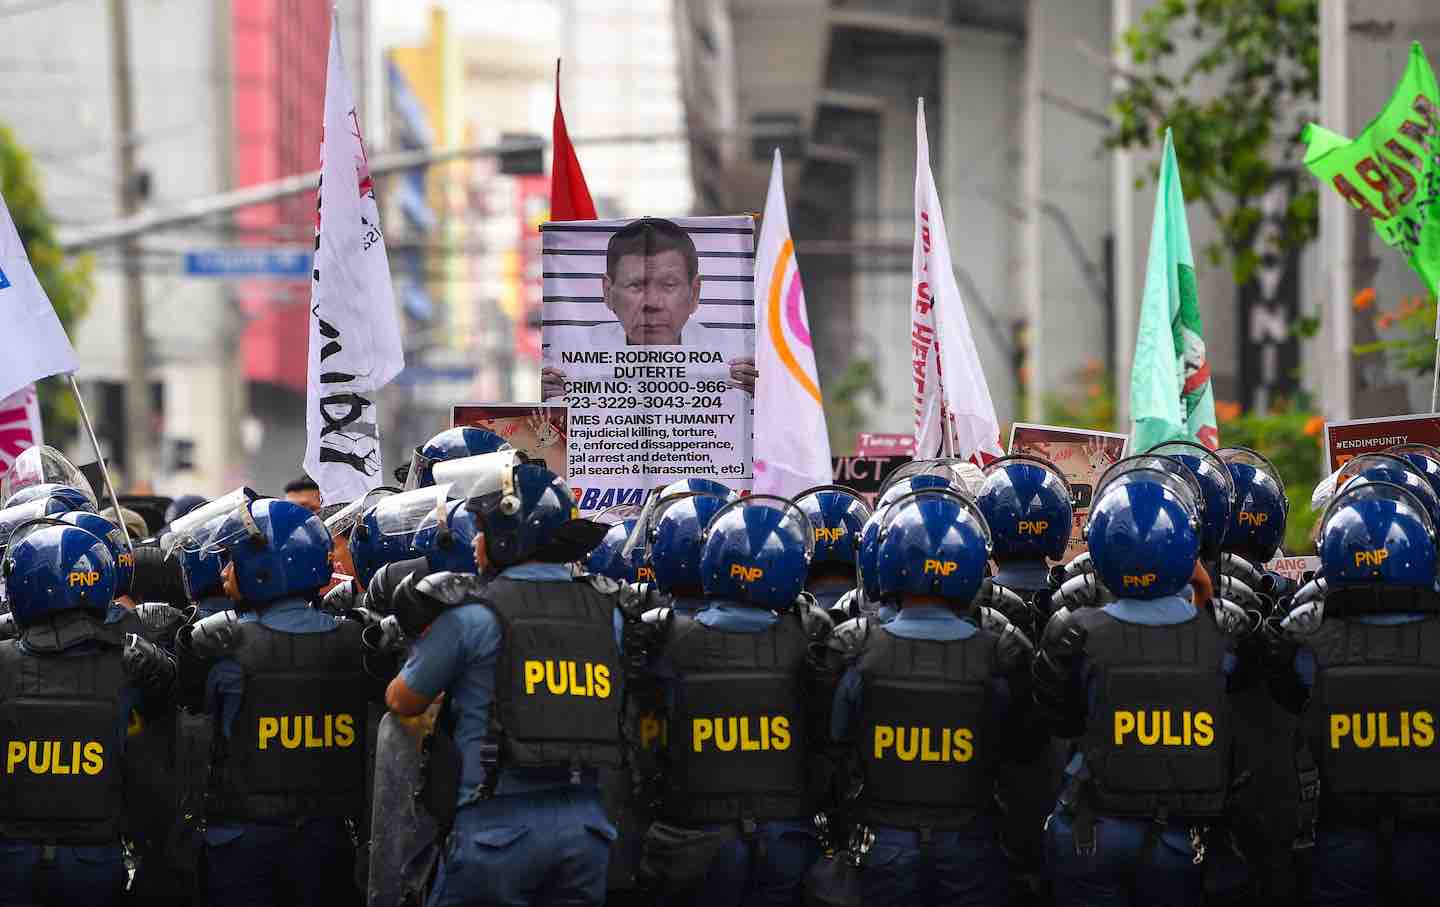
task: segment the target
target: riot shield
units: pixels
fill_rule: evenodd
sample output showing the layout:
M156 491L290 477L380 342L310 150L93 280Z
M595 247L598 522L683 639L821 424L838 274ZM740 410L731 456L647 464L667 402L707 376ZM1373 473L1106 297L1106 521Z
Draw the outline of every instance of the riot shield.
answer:
M416 719L405 719L388 712L380 722L377 739L371 809L372 834L370 843L367 900L368 907L391 907L424 901L419 895L428 878L432 852L437 853L443 842L439 839L442 831L432 817L420 804L416 795L423 783L422 766L422 748L426 737L433 732L440 705L436 704Z

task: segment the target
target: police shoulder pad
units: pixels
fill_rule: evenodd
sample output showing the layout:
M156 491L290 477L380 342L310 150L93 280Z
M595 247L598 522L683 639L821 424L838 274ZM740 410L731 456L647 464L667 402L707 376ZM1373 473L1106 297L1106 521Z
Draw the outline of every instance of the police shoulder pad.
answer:
M232 610L225 610L211 615L199 621L192 626L189 639L191 648L194 653L205 658L219 658L232 653L238 648L240 623L238 615Z
M848 657L858 655L863 649L869 637L871 626L871 618L867 615L862 615L843 622L837 625L826 640L826 648Z
M426 576L415 582L415 591L430 598L447 607L455 607L460 605L480 602L487 582L476 574L444 571Z
M674 610L668 607L658 607L649 609L642 614L641 619L644 623L652 625L660 625L667 624L670 620Z

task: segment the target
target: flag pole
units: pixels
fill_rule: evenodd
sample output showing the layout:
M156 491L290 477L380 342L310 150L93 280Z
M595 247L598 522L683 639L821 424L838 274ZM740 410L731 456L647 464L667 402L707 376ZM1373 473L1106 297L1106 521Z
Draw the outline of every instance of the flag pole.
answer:
M1440 407L1440 331L1437 330L1435 359L1434 364L1434 375L1432 381L1432 392L1430 412L1436 412Z
M116 522L120 527L128 550L133 553L134 546L121 512L121 508L103 455L84 401L73 373L69 373L67 377L78 405L81 418L99 462L106 487L115 510Z

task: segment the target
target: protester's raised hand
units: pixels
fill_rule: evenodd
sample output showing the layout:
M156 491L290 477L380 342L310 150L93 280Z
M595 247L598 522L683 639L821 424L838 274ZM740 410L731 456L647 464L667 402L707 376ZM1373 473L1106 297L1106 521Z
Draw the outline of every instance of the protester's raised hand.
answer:
M541 369L542 400L548 400L565 396L567 377L564 372L552 367L545 367Z
M753 395L755 383L759 374L752 357L740 357L729 361L730 379L733 385Z

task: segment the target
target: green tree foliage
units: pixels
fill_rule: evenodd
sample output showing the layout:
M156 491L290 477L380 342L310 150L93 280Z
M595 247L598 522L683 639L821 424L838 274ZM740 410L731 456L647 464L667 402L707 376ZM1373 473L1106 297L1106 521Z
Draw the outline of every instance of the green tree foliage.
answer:
M0 125L0 189L37 276L67 331L73 335L74 326L87 310L93 288L91 263L88 257L68 258L56 242L54 223L44 202L37 173L30 154L20 146L9 128ZM74 402L62 377L41 381L39 390L46 433L50 438L63 437L74 432L78 417Z
M1301 247L1315 237L1318 229L1318 194L1314 179L1295 177L1301 156L1300 129L1316 117L1319 85L1318 0L1160 0L1123 38L1133 62L1126 70L1126 85L1113 102L1114 126L1104 142L1108 148L1152 148L1162 141L1165 128L1172 129L1187 202L1199 202L1219 225L1222 241L1205 249L1213 263L1228 262L1237 285L1249 281L1262 255ZM1267 250L1255 247L1262 219L1261 200L1275 186L1283 192L1284 214Z
M868 430L870 411L862 399L868 396L875 405L883 401L883 394L873 361L859 358L852 360L832 386L826 385L825 408L832 453L838 456L852 451L858 432Z

